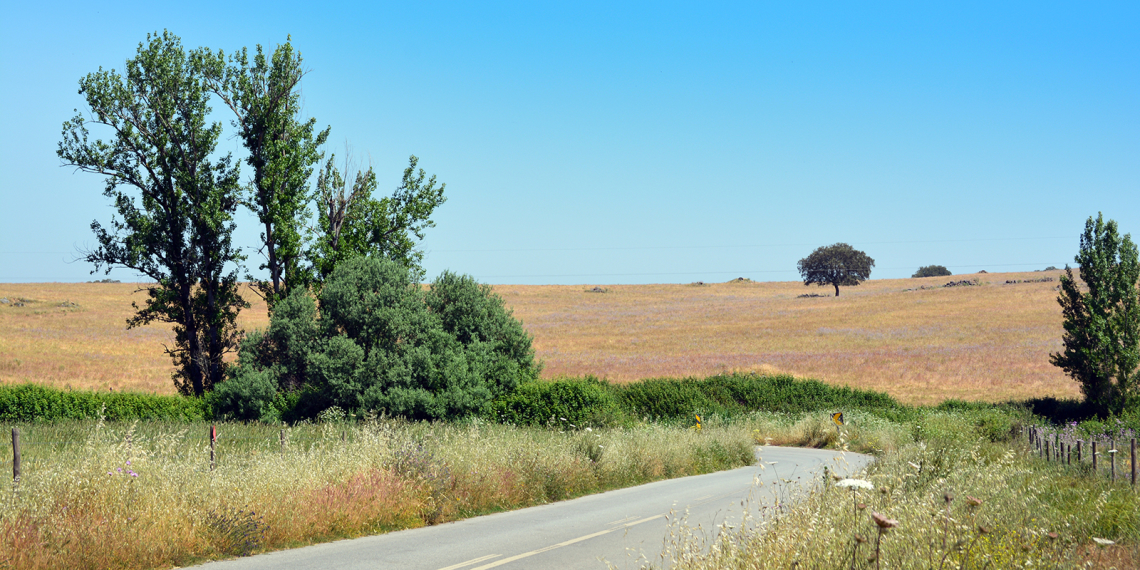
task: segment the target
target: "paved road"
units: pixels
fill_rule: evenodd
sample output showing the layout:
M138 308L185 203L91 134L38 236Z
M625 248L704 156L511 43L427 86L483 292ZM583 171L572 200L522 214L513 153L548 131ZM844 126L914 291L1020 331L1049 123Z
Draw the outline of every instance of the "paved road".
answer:
M783 502L817 481L824 465L841 474L855 473L871 460L863 455L801 448L757 447L757 465L712 474L668 480L505 513L499 513L446 524L323 544L203 565L202 570L321 569L347 570L396 568L410 570L513 570L534 568L605 569L607 562L618 568L638 568L647 561L658 562L671 523L687 513L687 526L710 530L723 523L738 524L751 494L753 512L778 500Z

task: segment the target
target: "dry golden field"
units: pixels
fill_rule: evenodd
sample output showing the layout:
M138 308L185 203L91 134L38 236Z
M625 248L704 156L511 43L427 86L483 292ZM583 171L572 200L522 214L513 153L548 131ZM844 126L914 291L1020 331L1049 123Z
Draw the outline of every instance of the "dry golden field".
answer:
M951 398L994 401L1041 396L1077 397L1078 387L1047 360L1050 352L1060 350L1061 319L1056 282L1006 284L1006 280L1057 278L1059 271L989 274L917 279L871 280L857 287L844 287L836 299L831 288L807 287L798 282L734 282L713 284L613 285L592 293L593 285L565 286L502 285L494 287L534 336L537 355L545 363L544 376L592 374L618 382L650 377L703 376L725 371L776 371L890 393L905 402L928 404ZM32 300L24 306L0 305L0 383L35 382L54 386L172 393L170 362L161 349L172 338L168 326L155 325L128 331L124 324L131 312L131 299L143 299L133 284L0 284L0 298ZM266 326L265 306L247 294L253 304L240 321L247 328ZM942 288L945 282L979 278L981 286Z

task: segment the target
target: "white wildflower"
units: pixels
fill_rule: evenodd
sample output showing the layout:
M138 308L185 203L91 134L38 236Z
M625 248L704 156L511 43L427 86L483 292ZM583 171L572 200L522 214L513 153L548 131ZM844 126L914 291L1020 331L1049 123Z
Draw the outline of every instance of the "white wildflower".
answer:
M855 488L874 489L874 485L870 482L865 480L848 478L841 480L836 483L836 487Z

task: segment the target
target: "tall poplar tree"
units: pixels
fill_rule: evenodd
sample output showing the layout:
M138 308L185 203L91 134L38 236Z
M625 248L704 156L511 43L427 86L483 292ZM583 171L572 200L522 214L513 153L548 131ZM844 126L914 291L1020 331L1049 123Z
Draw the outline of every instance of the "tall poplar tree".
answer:
M220 51L214 55L208 74L212 88L236 115L234 123L249 154L246 161L254 171L244 203L257 217L261 225L259 252L266 258L259 268L268 272L268 280L247 276L271 309L294 288L305 287L312 281L312 269L303 263L306 246L306 226L311 214L308 205L310 200L309 179L324 154L318 149L328 140L329 128L316 132L314 117L302 122L300 115L300 83L304 73L301 56L287 39L286 43L278 46L269 59L259 44L251 61L246 48L232 55L227 66Z
M238 338L236 316L247 305L237 292L237 265L243 258L232 242L233 218L239 199L239 169L230 156L213 157L223 126L208 122L210 87L203 73L210 64L210 52L185 52L178 37L166 31L139 44L137 57L127 60L123 73L101 69L80 79L80 91L90 109L90 119L79 113L65 123L57 153L64 165L105 176L104 195L113 200L116 212L107 228L96 220L90 225L100 246L83 256L98 269L120 267L133 269L154 282L143 286L148 296L142 307L135 303L136 314L127 321L129 329L155 321L174 323L175 343L165 349L176 365L174 382L181 394L201 395L226 377L225 353L235 350ZM87 125L99 125L109 132L109 138L92 140Z
M1120 237L1115 220L1105 222L1099 213L1097 218L1087 220L1075 261L1079 266L1079 281L1067 265L1061 279L1061 292L1058 299L1064 316L1063 352L1050 354L1050 362L1063 369L1080 384L1087 403L1099 414L1118 414L1129 409L1140 409L1140 289L1140 264L1137 247L1128 233Z

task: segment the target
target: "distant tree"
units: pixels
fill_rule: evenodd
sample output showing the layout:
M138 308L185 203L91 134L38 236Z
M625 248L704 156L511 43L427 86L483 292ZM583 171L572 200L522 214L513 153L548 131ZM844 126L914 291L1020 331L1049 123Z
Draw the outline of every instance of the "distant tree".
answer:
M248 305L237 293L237 264L244 258L232 244L233 218L239 199L239 170L229 155L214 157L222 127L218 122L210 123L210 90L203 72L209 52L185 52L178 37L165 31L139 44L136 57L126 61L124 72L98 70L80 79L80 91L90 109L91 121L79 113L64 124L57 154L65 165L106 176L104 195L113 200L118 214L106 228L96 220L90 225L100 246L83 256L98 269L119 266L136 270L154 282L143 287L149 295L142 309L135 303L136 314L127 321L129 329L155 321L174 323L174 345L165 349L176 365L174 383L182 394L202 395L225 377L227 365L223 356L237 347L237 314ZM110 131L109 140L89 140L88 123L106 126Z
M418 280L424 276L421 268L422 252L415 249L418 240L423 240L425 229L435 226L430 217L434 209L446 201L443 194L447 184L438 184L434 175L428 178L423 169L416 170L419 159L414 155L409 158L409 166L404 171L401 185L389 196L377 199L373 195L377 187L376 177L371 167L351 175L351 162L346 158L343 173L336 167L334 154L327 161L318 178L316 197L319 217L313 246L309 254L317 282L323 282L342 261L360 256L386 258L412 270Z
M833 285L837 296L839 296L839 286L856 286L870 276L874 260L862 252L845 243L837 243L832 245L818 248L807 257L799 261L797 266L806 286L813 283L820 286Z
M249 154L246 161L254 170L245 204L257 217L262 227L260 251L266 258L259 268L268 272L268 280L247 276L256 291L265 299L270 310L294 288L307 286L312 280L311 271L304 263L307 223L311 215L308 205L310 200L309 181L315 167L324 156L318 149L328 138L329 128L317 133L313 117L304 122L300 118L300 82L304 74L301 55L287 42L277 47L271 58L267 58L261 46L257 46L252 62L246 49L233 54L227 66L220 50L209 59L208 75L212 89L236 115L234 123Z
M912 278L932 277L941 276L949 276L953 274L945 267L940 265L921 266L912 276Z
M1083 290L1067 264L1061 279L1061 291L1058 301L1063 310L1063 352L1050 354L1051 363L1063 369L1075 380L1079 382L1086 401L1099 414L1115 414L1140 408L1140 373L1137 369L1140 364L1140 264L1136 246L1127 233L1121 238L1115 221L1104 222L1101 214L1096 219L1088 218L1075 261L1079 265L1080 277L1087 290Z

